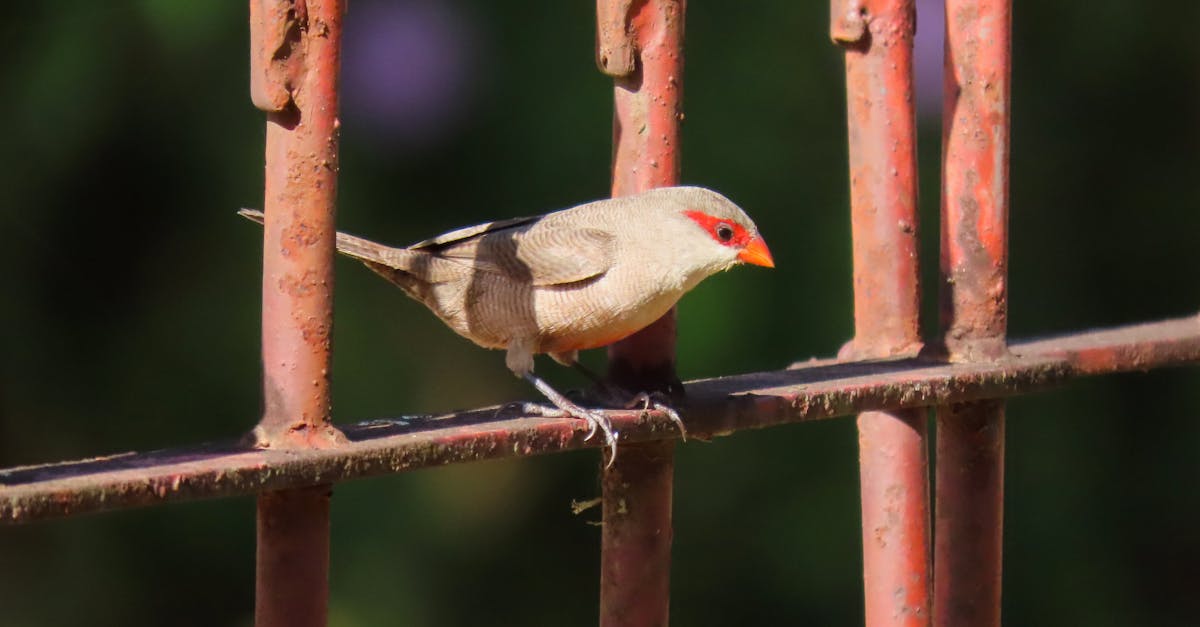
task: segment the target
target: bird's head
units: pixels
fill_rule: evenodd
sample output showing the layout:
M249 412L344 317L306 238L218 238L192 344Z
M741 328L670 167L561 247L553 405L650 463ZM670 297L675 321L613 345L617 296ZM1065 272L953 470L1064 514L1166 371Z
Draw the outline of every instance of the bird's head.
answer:
M709 273L721 271L740 263L746 263L773 268L774 262L771 253L754 223L741 208L719 193L700 187L674 187L654 190L648 193L660 194L664 207L680 225L682 249Z

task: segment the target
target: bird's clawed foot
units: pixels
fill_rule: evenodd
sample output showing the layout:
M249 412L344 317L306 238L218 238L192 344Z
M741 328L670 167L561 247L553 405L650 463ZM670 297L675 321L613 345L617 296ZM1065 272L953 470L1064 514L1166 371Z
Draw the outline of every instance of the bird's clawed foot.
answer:
M629 410L640 406L643 412L652 410L664 412L676 425L680 432L681 440L686 441L687 437L687 431L679 414L671 405L671 395L659 391L649 392L639 392L631 397L630 393L619 387L614 385L588 368L576 359L571 364L574 368L592 380L595 385L592 395L598 395L602 402L610 406L619 406ZM676 387L680 398L683 392L682 385L677 382L672 387L673 393Z
M662 392L639 392L626 405L627 410L640 406L643 412L652 410L664 412L679 429L682 442L687 440L686 428L678 412L668 404L669 399Z
M611 421L602 411L586 409L571 401L551 387L541 379L531 374L523 376L538 389L557 409L553 409L533 404L527 404L525 408L529 413L549 417L560 417L571 416L586 421L589 427L588 433L584 439L589 441L599 431L603 433L605 438L605 444L610 452L609 460L606 464L606 468L611 467L616 458L617 450L617 438L619 434L613 427Z
M609 458L605 466L607 468L611 466L615 460L617 452L617 438L619 434L613 427L611 421L602 411L586 409L568 401L564 404L553 408L531 403L525 404L524 409L526 413L547 417L571 417L583 420L587 423L589 430L584 440L590 440L599 431L604 434L605 445L609 451Z

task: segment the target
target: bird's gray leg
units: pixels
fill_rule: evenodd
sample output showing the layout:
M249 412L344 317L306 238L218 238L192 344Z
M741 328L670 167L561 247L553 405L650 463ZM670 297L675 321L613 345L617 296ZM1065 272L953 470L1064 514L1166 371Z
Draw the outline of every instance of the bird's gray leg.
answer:
M545 416L557 415L574 417L586 421L590 428L589 432L585 439L590 439L598 429L604 434L606 443L610 450L609 467L615 459L617 450L617 433L613 428L610 420L603 412L585 409L572 402L540 378L533 374L533 354L531 341L514 340L509 343L506 355L506 365L518 376L529 382L558 409L557 413L547 412L536 406L526 406L527 411Z
M610 451L610 456L607 466L611 466L616 457L617 449L617 433L613 428L610 420L603 412L585 409L574 403L558 392L542 379L531 373L527 373L522 377L528 381L559 410L560 414L585 420L590 428L589 435L584 439L589 439L598 428L604 434L606 443ZM540 412L544 415L554 415L544 412Z

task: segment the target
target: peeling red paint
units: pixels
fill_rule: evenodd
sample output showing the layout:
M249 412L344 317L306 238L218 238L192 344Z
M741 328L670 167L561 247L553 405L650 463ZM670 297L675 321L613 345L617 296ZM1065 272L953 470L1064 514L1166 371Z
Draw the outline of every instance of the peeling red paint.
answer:
M953 0L947 4L945 91L943 139L942 244L942 317L946 347L953 359L993 358L1002 353L1007 320L1007 252L1009 117L1011 50L1009 0Z
M973 362L1003 359L1008 350L1006 343L1007 318L1009 121L1011 57L1011 0L946 0L946 53L944 85L941 288L941 322L945 354L953 361ZM992 400L937 408L938 441L934 614L937 627L964 625L999 627L1002 562L1004 403Z

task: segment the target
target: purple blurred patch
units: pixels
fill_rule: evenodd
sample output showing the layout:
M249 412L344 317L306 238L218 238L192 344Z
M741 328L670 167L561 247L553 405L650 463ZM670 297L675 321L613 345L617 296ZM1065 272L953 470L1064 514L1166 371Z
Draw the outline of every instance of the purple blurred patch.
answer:
M941 117L942 100L944 32L945 28L944 0L917 0L917 31L914 43L914 68L918 118L934 121Z
M460 125L469 109L477 56L471 21L458 4L449 0L356 0L350 4L344 27L343 74L343 121L351 131L397 148L422 146L437 143Z

